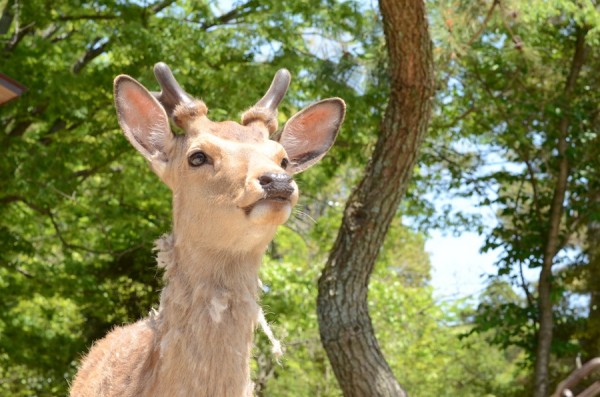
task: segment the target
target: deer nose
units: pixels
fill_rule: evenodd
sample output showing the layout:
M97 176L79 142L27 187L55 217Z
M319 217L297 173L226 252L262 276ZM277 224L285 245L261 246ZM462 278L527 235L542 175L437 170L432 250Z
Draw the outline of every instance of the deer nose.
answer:
M258 180L263 189L267 195L266 199L271 199L288 200L295 190L291 183L293 178L289 175L284 173L266 173L259 177Z

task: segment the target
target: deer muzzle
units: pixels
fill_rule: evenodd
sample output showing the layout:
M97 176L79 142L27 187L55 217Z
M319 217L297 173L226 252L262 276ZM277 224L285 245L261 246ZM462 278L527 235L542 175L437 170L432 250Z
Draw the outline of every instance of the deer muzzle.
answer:
M289 201L296 188L292 184L292 178L290 175L283 173L268 173L259 177L259 182L266 194L265 200L282 201Z

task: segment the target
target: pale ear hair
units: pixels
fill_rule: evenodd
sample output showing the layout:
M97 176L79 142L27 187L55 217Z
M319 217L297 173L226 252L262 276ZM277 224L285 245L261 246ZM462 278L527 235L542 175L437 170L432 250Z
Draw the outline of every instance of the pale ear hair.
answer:
M293 116L286 124L281 134L277 140L284 148L289 157L290 164L288 170L293 173L298 173L308 168L316 163L326 154L333 144L345 115L345 102L339 98L329 98L308 106Z
M151 162L155 171L159 172L168 160L168 154L174 138L170 128L168 118L164 109L149 91L134 79L126 75L119 75L114 82L114 91L118 120L121 127L127 139L147 160Z

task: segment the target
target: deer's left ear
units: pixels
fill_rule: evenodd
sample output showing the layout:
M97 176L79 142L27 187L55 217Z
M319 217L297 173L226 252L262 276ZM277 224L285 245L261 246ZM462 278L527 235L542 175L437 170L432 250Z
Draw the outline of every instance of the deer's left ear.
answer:
M288 170L293 173L298 173L312 166L326 154L333 144L345 115L345 102L339 98L331 98L320 101L305 108L293 116L286 124L278 140L288 154L290 163Z

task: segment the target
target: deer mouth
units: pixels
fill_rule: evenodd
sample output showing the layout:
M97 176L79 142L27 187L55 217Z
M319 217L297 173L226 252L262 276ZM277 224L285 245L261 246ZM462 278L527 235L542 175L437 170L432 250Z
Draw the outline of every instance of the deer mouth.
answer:
M275 207L275 209L279 209L289 204L291 205L291 199L292 195L287 191L276 191L272 192L267 192L266 196L260 199L248 206L241 208L247 215L251 213L254 208L261 204L266 204Z

